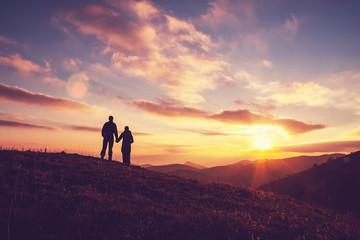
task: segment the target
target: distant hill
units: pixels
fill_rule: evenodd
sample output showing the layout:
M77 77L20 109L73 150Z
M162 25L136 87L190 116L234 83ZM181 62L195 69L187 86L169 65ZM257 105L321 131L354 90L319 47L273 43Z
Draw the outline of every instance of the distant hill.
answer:
M148 168L154 166L150 164L143 164L145 165L140 165L140 167L144 168Z
M262 186L261 189L285 195L289 195L298 199L313 203L340 211L347 212L353 212L360 216L360 151L340 158L331 160L327 162L302 172Z
M162 173L170 173L181 170L199 171L199 169L194 167L182 164L169 164L169 165L151 166L146 168L149 170L150 170Z
M204 169L188 168L190 166L179 164L175 164L149 167L148 169L151 170L191 179L199 180L207 182L215 182L228 183L239 186L252 187L256 187L264 184L304 170L312 167L316 164L320 164L325 162L329 159L344 156L344 154L325 154L327 155L315 156L301 156L281 159L263 160L252 161L244 160L230 165L213 167Z
M189 166L199 169L203 169L208 168L204 166L199 164L193 163L189 161L188 161L183 164Z
M198 182L151 171L138 167L124 165L118 162L72 154L7 151L0 151L0 239L162 239L331 239L360 239L360 223L356 219L286 197L258 191L222 184L202 184Z

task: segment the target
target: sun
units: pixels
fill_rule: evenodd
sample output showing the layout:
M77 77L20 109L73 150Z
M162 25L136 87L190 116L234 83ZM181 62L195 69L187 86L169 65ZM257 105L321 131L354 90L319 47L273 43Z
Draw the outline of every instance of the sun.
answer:
M272 149L271 138L265 135L261 135L254 139L253 145L255 149L258 149L262 151Z

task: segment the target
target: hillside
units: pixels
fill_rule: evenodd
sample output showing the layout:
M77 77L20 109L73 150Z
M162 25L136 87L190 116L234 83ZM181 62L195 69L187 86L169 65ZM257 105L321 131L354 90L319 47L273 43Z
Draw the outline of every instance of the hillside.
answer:
M199 169L203 169L208 168L202 165L198 164L188 161L183 164L189 166Z
M254 191L222 184L204 184L131 166L126 166L118 162L110 161L102 161L97 158L80 156L75 154L31 152L0 151L0 179L1 183L0 200L0 227L1 239L358 239L360 235L360 223L349 216L340 215L328 210L297 201L293 199L259 191Z
M316 164L320 164L325 162L330 158L335 158L345 156L342 154L325 154L327 155L315 156L302 156L280 159L262 160L252 161L244 160L230 165L213 167L204 169L192 168L186 165L179 164L175 164L149 167L148 169L181 177L208 182L215 182L228 183L239 186L250 187L256 187L284 177L304 170L312 167Z
M150 170L162 173L171 173L177 171L183 170L190 171L199 171L199 169L194 167L182 164L169 164L169 165L151 166L146 168L149 170Z
M360 151L343 157L330 161L294 175L282 179L268 184L261 187L261 189L274 192L285 195L289 195L301 200L313 203L340 211L347 212L353 212L359 216L360 216Z

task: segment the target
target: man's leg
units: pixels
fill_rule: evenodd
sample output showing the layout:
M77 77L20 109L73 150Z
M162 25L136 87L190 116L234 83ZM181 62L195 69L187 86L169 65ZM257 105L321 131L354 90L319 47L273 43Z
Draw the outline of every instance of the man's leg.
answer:
M103 140L103 145L102 150L100 156L101 154L101 159L103 159L105 155L107 146L107 142L105 138Z
M110 140L109 143L109 151L108 149L109 160L112 160L112 152L113 154L112 150L114 142L114 140Z

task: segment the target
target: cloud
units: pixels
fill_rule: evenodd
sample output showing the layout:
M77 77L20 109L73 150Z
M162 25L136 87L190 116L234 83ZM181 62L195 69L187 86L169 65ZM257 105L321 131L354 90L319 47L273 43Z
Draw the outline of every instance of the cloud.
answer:
M283 26L282 25L282 30L285 38L290 40L297 34L299 27L299 23L297 19L293 13L291 15L291 19L287 19Z
M215 89L220 84L225 84L233 81L230 75L230 64L223 60L221 55L217 54L215 50L219 47L218 43L213 42L210 36L196 29L195 25L189 20L183 20L170 15L154 4L149 1L106 1L112 5L112 9L105 6L91 5L79 10L67 11L59 13L55 21L66 26L69 32L73 27L80 33L86 35L93 35L105 45L104 54L111 54L112 67L123 74L129 76L140 77L161 88L166 96L187 103L199 103L205 100L202 95L203 91Z
M280 92L272 95L269 98L277 101L282 104L305 104L309 106L323 106L328 104L332 101L330 97L335 98L334 94L340 94L332 90L320 85L314 82L303 83L299 83L295 82L280 90Z
M87 35L95 35L100 40L106 43L111 48L115 48L119 50L134 52L139 54L140 53L148 51L150 48L149 44L144 40L142 35L146 35L146 29L136 23L126 20L119 12L113 11L115 10L102 6L94 5L90 5L80 9L60 12L54 20L68 31L70 31L69 26L75 26L80 33Z
M92 110L92 106L82 103L73 101L68 99L62 98L55 98L51 96L43 94L31 92L22 88L16 87L11 87L7 85L0 83L0 100L30 105L34 105L46 107L53 109L69 110L76 111L88 111Z
M256 33L250 33L246 34L243 38L244 49L254 49L260 52L265 52L269 49L269 45L270 45L267 39L266 34L264 31L259 31Z
M287 105L304 105L314 107L320 107L318 106L326 107L333 106L338 107L342 104L347 103L349 99L348 97L350 93L338 87L336 89L330 88L313 81L305 82L295 82L284 84L278 81L268 82L263 81L252 78L246 79L247 84L246 88L253 90L262 95L257 98L275 101L276 105L282 106Z
M5 56L0 56L0 65L13 67L19 71L19 73L26 75L29 75L34 73L38 74L39 78L45 83L50 83L51 85L58 86L64 86L65 82L55 76L51 75L52 70L49 62L45 60L44 63L45 66L42 66L33 62L29 60L23 59L21 55L19 54L13 54L15 55Z
M360 129L355 130L352 134L351 132L351 135L355 135L360 136Z
M20 122L16 121L12 121L0 119L0 127L6 127L23 128L32 128L39 129L54 130L58 130L57 128L53 127L45 126L29 123Z
M304 122L292 119L273 119L273 122L277 125L281 126L282 127L289 132L293 134L300 134L308 132L315 130L319 130L322 129L327 128L327 126L323 124L316 124Z
M334 108L341 110L352 111L354 115L360 115L360 95L357 90L360 86L360 72L352 70L329 75L329 74L324 75L310 81L286 83L283 83L279 81L263 81L258 79L257 77L246 72L241 75L241 71L238 78L245 82L245 88L254 91L257 95L257 99L264 101L272 101L277 107L288 106L290 105L329 108L327 109Z
M271 61L264 59L262 61L263 66L264 66L270 69L273 68L273 63Z
M254 6L251 1L239 1L221 0L217 0L209 3L209 7L206 13L202 15L196 22L202 26L207 26L216 29L220 27L234 27L238 28L242 26L247 25L255 20Z
M265 104L254 103L252 102L248 103L240 100L236 100L235 103L241 105L243 105L255 108L257 112L261 113L262 114L267 113L271 111L276 109L277 108L276 105L267 103Z
M82 61L78 58L72 59L74 58L70 58L63 61L63 66L66 70L74 72L79 71L79 67L82 63Z
M264 124L268 122L269 118L258 114L255 114L246 109L242 110L228 111L222 111L219 113L208 116L211 119L229 123L242 124L247 124L251 125L256 124Z
M167 144L159 144L158 146L162 148L164 150L169 153L185 153L189 150L186 148L193 147L192 145L183 145Z
M360 86L360 71L348 70L349 71L344 71L342 72L329 75L326 75L322 77L323 81L333 84L336 86L345 84L349 84L352 86Z
M170 117L180 117L197 118L209 120L215 120L221 122L230 124L243 125L272 125L281 127L291 134L300 134L312 131L326 128L326 125L320 124L316 124L304 122L298 120L290 119L283 119L268 115L264 115L252 112L246 109L242 110L222 111L219 113L214 114L210 114L202 110L195 108L181 106L177 106L166 104L161 104L143 100L137 100L132 103L137 107L147 112L161 116Z
M39 65L28 60L24 59L18 54L13 54L15 55L5 56L0 56L0 65L3 65L12 67L16 68L19 72L26 74L33 73L33 72L38 73L47 73L51 71L51 69L47 67L43 67Z
M67 125L62 125L66 128L71 130L82 131L92 132L96 132L100 133L101 132L101 128L98 127L84 126L69 124Z
M133 132L131 133L135 136L151 136L154 134L143 132Z
M162 116L171 117L196 117L194 118L205 116L205 112L199 109L188 107L176 106L164 104L164 105L159 104L149 101L141 100L137 100L132 103L137 107L147 112Z
M150 20L160 15L160 10L155 7L151 1L137 1L125 0L121 1L113 0L108 0L107 2L121 10L121 9L126 10L126 11L136 15L139 19L146 20Z
M63 127L64 127L71 130L80 131L94 132L99 133L101 132L101 128L100 127L84 126L72 124L67 124L69 125L63 125ZM135 136L151 136L154 134L143 132L133 132L131 133ZM119 131L119 132L120 133L122 131ZM119 130L121 129L117 129Z
M360 141L335 141L331 142L320 142L316 143L300 144L296 145L284 146L277 147L277 149L281 151L292 152L304 153L325 152L347 152L358 151L360 148Z
M10 39L0 35L0 42L6 44L10 45L14 45L17 44L17 41L13 40Z
M224 111L220 112L220 113L209 116L210 119L214 119L219 121L237 124L252 125L262 124L267 125L272 125L279 126L283 128L288 132L292 134L299 134L309 132L315 130L326 128L326 126L322 124L316 124L308 123L292 119L286 119L276 118L272 116L264 115L259 114L250 112L251 111L244 109L246 110Z
M0 112L0 116L6 118L8 120L22 121L23 119L23 117L21 115L8 113L1 111Z
M66 82L56 77L55 77L47 76L49 77L44 77L42 78L44 83L50 83L51 85L58 86L65 86L66 84Z
M196 133L207 136L229 136L229 134L224 133L220 132L204 131L195 131L195 133Z

